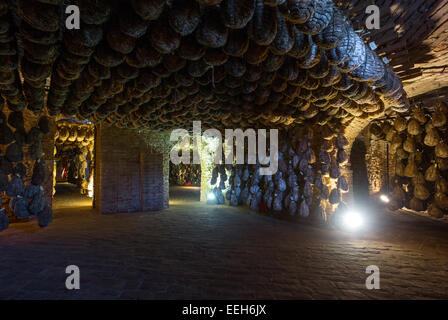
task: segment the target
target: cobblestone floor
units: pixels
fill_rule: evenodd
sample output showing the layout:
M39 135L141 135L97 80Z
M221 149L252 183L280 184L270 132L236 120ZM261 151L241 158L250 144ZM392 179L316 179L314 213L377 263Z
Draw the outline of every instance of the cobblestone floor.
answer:
M226 206L210 206L191 200L184 188L182 192L174 192L170 209L158 212L97 215L88 207L68 209L56 202L55 219L50 227L41 230L34 222L15 224L0 234L0 298L5 299L287 299L419 299L448 298L448 230L446 225L403 214L378 214L378 223L371 232L360 235L350 235L336 231L288 222ZM72 264L79 266L81 273L81 290L65 290L65 267ZM365 285L365 268L370 265L376 265L380 268L381 290L366 290Z

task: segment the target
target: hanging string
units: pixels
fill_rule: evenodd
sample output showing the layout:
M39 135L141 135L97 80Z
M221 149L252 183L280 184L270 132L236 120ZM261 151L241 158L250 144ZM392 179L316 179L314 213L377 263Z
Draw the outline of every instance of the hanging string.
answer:
M212 66L212 86L215 90L215 83L214 70L214 66Z

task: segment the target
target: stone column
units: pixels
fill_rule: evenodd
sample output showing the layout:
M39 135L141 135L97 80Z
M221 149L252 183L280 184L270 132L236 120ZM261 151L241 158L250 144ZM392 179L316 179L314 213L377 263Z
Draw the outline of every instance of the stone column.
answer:
M52 207L53 196L54 184L54 176L53 178L54 170L54 158L55 138L55 134L57 127L55 121L51 119L51 127L50 125L51 130L49 134L44 135L42 141L43 159L45 162L47 169L47 176L45 181L43 185L45 198L49 206Z
M209 159L201 158L201 182L200 197L200 201L205 202L207 201L207 195L211 189L210 183L213 166L213 164Z
M218 138L208 138L202 137L201 142L199 144L200 148L201 168L201 184L200 201L205 202L207 201L207 195L211 189L210 180L211 182L212 171L215 165L214 161L214 157L215 153L209 150L216 150L220 142Z

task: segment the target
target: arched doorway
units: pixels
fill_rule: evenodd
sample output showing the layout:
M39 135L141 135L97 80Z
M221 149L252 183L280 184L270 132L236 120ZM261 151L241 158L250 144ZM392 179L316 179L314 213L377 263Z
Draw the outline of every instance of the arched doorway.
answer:
M369 182L366 161L366 157L367 149L365 143L361 139L357 138L354 142L351 150L350 159L351 166L353 174L353 193L354 201L358 203L364 203L368 201L369 197Z
M181 163L176 165L170 161L169 167L169 178L170 190L169 188L170 205L174 205L183 202L196 201L200 201L201 173L201 165L192 163L188 164Z
M53 195L54 199L53 204L53 209L77 209L81 207L91 208L93 204L94 156L94 135L95 129L92 124L85 122L79 122L72 119L64 119L57 122L57 131L55 137L54 164L53 180L54 188Z

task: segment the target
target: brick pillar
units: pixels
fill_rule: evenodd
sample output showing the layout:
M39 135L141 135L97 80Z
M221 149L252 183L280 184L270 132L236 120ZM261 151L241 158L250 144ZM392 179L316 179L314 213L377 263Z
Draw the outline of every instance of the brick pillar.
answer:
M101 213L134 212L161 210L168 207L169 187L169 168L168 155L153 152L143 138L135 130L123 129L101 125L97 127L95 151L95 208Z
M47 176L45 181L43 185L45 198L49 206L52 207L53 194L54 184L54 180L53 176L54 172L54 158L55 138L55 134L57 127L55 122L52 118L50 128L51 129L50 133L43 136L42 145L43 155L43 159L45 162L47 169Z
M169 207L169 180L170 162L170 158L169 153L163 153L162 163L163 169L162 191L162 206L164 209Z
M94 184L93 203L93 207L98 211L96 212L101 212L101 200L102 196L101 191L102 180L101 182L102 163L101 158L102 150L101 146L102 146L101 124L95 127L94 151L94 156L95 160L94 165Z

